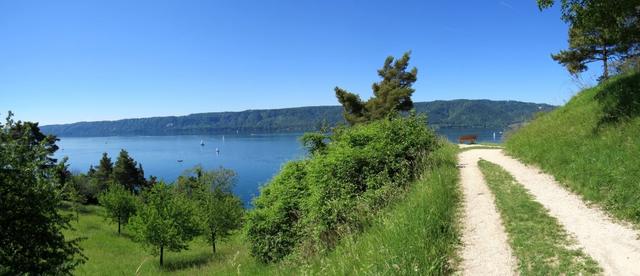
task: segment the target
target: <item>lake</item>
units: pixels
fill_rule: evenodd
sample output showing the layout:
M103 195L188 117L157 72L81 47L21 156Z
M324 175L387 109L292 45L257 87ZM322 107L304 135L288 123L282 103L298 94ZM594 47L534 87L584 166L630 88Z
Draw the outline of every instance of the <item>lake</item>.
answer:
M114 163L121 148L127 150L132 158L142 164L146 176L154 175L163 180L172 182L185 170L201 164L206 170L222 167L234 170L238 175L234 192L249 206L252 198L258 194L260 186L269 181L279 170L285 162L306 157L306 152L298 140L301 134L292 134L236 135L154 136L96 137L61 137L58 143L60 148L55 155L58 159L65 155L69 157L70 168L71 172L86 172L91 165L97 166L103 152L107 152ZM460 135L467 134L479 134L479 141L490 142L501 142L492 140L494 130L486 129L439 129L438 133L445 136L453 141ZM500 139L499 131L496 131L497 139Z

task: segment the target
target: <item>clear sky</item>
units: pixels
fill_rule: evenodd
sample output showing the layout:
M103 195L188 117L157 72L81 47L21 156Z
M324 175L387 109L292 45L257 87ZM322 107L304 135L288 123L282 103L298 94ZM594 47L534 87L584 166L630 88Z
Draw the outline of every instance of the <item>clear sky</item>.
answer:
M514 100L561 104L577 91L577 85L560 65L551 60L550 54L566 47L567 27L561 20L558 9L539 12L534 0L398 1L310 0L200 1L182 0L168 1L154 0L56 1L0 0L0 116L12 109L18 119L36 121L45 124L169 115L185 115L190 113L337 104L332 88L339 86L367 98L371 95L370 84L377 80L376 70L388 55L400 56L404 51L412 50L411 64L420 70L413 100L424 101L443 99L483 99Z

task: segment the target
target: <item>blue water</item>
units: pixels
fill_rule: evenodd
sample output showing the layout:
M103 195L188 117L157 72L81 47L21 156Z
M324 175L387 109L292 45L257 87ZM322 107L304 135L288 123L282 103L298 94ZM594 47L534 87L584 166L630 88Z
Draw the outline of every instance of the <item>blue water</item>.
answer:
M107 152L114 163L121 148L127 150L130 156L143 165L146 177L153 175L165 181L172 182L185 170L201 164L205 169L212 169L222 167L234 170L237 174L237 181L234 192L248 205L253 197L259 193L259 187L269 181L287 161L304 158L306 154L298 139L301 134L273 134L271 135L225 135L223 140L223 135L209 136L144 136L122 137L91 137L85 138L61 137L59 142L60 150L56 153L56 157L68 156L71 172L86 172L91 165L97 166L103 152ZM492 136L494 130L482 129L441 129L437 131L452 140L456 140L459 135L470 134L478 134L480 141L493 141ZM202 140L206 145L199 145Z

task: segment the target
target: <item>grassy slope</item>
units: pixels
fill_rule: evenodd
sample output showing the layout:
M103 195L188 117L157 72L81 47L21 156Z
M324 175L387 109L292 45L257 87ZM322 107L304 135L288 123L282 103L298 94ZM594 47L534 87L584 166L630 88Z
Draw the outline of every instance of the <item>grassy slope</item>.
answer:
M76 230L67 234L71 237L80 234L88 238L81 244L89 261L76 270L76 274L105 275L132 275L143 262L139 272L143 275L168 274L187 275L220 275L243 274L254 275L277 274L360 274L366 272L378 274L447 274L452 271L455 264L455 250L459 242L459 232L457 226L458 204L460 196L457 184L458 172L455 166L456 147L448 143L444 148L434 153L433 168L428 170L423 178L415 183L403 199L380 215L368 230L357 237L345 240L329 255L311 260L304 264L293 262L287 262L277 265L266 265L255 262L248 251L239 232L227 241L218 245L218 255L212 256L210 247L203 240L197 240L192 243L190 250L177 253L169 252L165 253L165 267L163 271L158 265L158 258L149 255L147 251L132 241L126 226L121 237L117 235L117 226L106 222L100 215L102 211L100 207L90 206L85 207L78 223L73 223Z
M583 91L574 97L568 104L537 119L514 134L506 142L507 151L512 155L528 163L536 164L545 171L553 175L572 190L582 195L585 199L599 203L616 217L626 219L635 223L640 222L640 116L622 122L605 124L601 129L596 128L603 114L603 109L600 103L593 98L600 91L606 93L611 92L611 84L624 84L619 82L638 81L638 74L631 77L613 79L610 83Z
M509 237L509 241L518 259L518 267L521 275L593 275L601 271L596 262L579 249L575 249L576 242L571 239L555 218L551 217L543 206L539 203L507 172L497 165L480 159L479 165L490 189L496 197L496 202Z

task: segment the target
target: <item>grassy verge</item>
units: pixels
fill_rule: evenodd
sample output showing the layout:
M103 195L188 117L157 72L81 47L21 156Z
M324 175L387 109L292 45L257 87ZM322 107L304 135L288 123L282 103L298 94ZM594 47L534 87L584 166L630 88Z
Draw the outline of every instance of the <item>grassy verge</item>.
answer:
M457 224L459 212L460 193L458 185L458 171L455 166L456 162L457 146L448 143L434 154L429 166L422 179L413 184L406 195L374 221L373 225L362 234L345 239L329 256L314 260L301 268L301 273L325 275L393 274L440 275L449 274L454 270L456 261L455 251L459 243L460 234Z
M140 275L231 275L238 274L247 275L354 274L407 274L436 275L449 274L455 269L455 250L459 243L459 232L457 224L460 195L458 189L458 172L455 167L457 147L447 142L444 147L434 153L422 178L411 185L407 193L383 211L363 233L346 238L330 254L305 261L294 260L268 265L258 262L251 256L241 233L237 233L228 240L218 245L218 254L212 255L210 246L203 240L197 239L190 246L189 250L177 253L166 252L164 268L158 265L158 257L154 257L138 244L132 241L130 232L124 226L122 235L118 236L116 225L107 223L101 215L103 211L99 206L82 206L79 221L72 223L76 230L65 233L69 237L82 236L87 238L81 244L89 260L74 272L80 275L133 275L138 271Z
M507 152L525 162L536 164L548 173L552 174L573 191L581 195L587 200L598 203L615 216L635 223L640 223L640 171L640 117L632 114L629 118L618 122L600 123L606 115L604 105L596 99L597 95L614 95L618 91L628 91L640 81L640 75L636 75L617 77L599 86L582 91L564 106L538 118L513 134L506 142Z
M510 174L497 165L480 159L479 164L488 185L495 196L497 205L509 237L509 241L518 259L518 267L521 275L568 275L597 274L601 271L596 262L580 250L575 248L575 243L564 230L557 220L549 215L544 207L533 198L520 184L516 182Z

